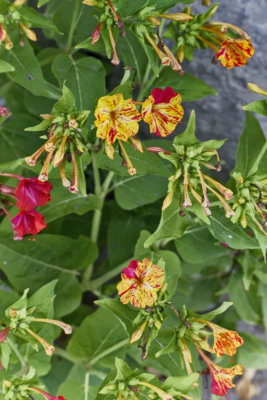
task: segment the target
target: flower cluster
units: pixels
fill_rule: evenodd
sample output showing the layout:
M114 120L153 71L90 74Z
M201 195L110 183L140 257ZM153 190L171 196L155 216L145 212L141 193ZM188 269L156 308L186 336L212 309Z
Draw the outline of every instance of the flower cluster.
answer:
M7 173L3 173L2 176L11 177L20 180L15 188L6 185L0 184L0 193L3 197L3 205L13 205L13 203L8 200L8 198L16 200L16 205L21 211L13 218L7 210L5 206L2 207L2 211L7 215L11 222L13 227L15 240L20 240L27 234L33 235L37 234L46 227L46 223L44 221L44 216L35 210L36 207L45 206L51 199L50 192L53 186L48 182L43 182L36 178L26 178L22 176Z
M114 151L113 144L118 141L124 163L127 167L127 170L130 175L136 174L136 170L133 165L124 147L122 142L126 142L129 140L136 150L143 152L142 143L134 136L138 133L139 127L138 123L142 118L150 127L150 132L162 137L167 136L173 132L177 125L182 119L184 111L181 105L181 96L168 86L165 90L159 89L154 89L149 97L143 102L135 102L131 99L124 99L123 94L118 94L106 96L99 99L95 114L96 119L95 123L97 130L96 136L105 141L105 150L110 159L114 159ZM142 105L141 113L137 110L136 105Z
M22 35L21 35L23 31L27 38L35 42L37 39L35 32L31 28L32 24L29 18L25 17L23 12L23 6L26 0L15 0L12 4L8 5L3 5L4 8L3 13L0 17L0 46L3 41L6 50L11 50L14 45L12 41L8 32L10 26L12 29L12 25L17 25L20 38L20 45L23 47L24 43Z
M48 181L48 174L50 166L59 167L59 170L63 186L68 188L71 193L77 193L79 190L79 175L82 169L80 155L87 149L85 140L81 134L82 128L88 117L90 111L77 111L74 97L68 88L64 85L62 98L54 105L51 114L42 114L43 122L34 127L25 129L28 131L47 131L48 138L42 146L30 156L26 157L25 161L29 166L34 166L40 157L45 154L44 162L39 175L39 180L43 182ZM68 162L72 162L73 172L72 181L70 181L66 175L65 169Z
M190 138L192 131L190 134L190 128L194 122L194 118L192 113L189 121L188 128L183 134L178 136L174 139L173 146L174 151L170 152L158 147L148 147L147 150L158 154L163 158L171 162L174 168L174 174L169 177L169 184L167 196L165 197L162 208L164 210L171 204L175 195L177 195L179 200L180 210L188 208L192 206L200 206L207 216L211 216L210 203L208 196L208 191L215 195L225 209L225 213L227 218L231 217L235 213L227 201L231 198L233 194L231 190L225 187L220 183L203 172L203 168L217 171L221 170L220 160L217 150L223 143L223 141L211 141L200 143L194 137L193 142ZM214 165L208 161L215 155L218 165Z
M51 395L47 392L35 386L37 382L37 378L33 375L34 371L32 368L24 379L18 378L14 378L11 380L4 379L2 388L6 400L26 400L32 398L31 394L39 394L43 398L47 400L67 400L62 396L55 396L57 397Z
M254 52L254 48L248 35L240 28L232 24L225 22L212 22L208 21L214 14L217 10L219 4L215 4L205 13L200 15L196 15L190 20L182 22L172 23L173 24L168 30L166 37L177 38L177 45L178 49L177 54L179 61L182 62L185 53L191 59L194 48L198 47L211 48L214 52L213 62L215 63L219 60L222 66L228 68L239 67L247 64L247 60L253 56ZM190 10L187 6L187 12L191 14Z
M235 215L230 219L234 223L240 222L243 228L245 228L249 225L251 225L251 227L255 227L260 230L260 232L267 236L267 206L266 208L267 200L267 180L259 178L252 176L246 179L244 179L240 173L234 171L233 176L235 180L237 192L236 193L233 208L235 211Z

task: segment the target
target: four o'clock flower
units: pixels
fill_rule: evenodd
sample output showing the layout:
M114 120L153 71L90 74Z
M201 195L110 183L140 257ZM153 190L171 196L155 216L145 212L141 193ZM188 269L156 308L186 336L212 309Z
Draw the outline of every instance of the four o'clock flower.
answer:
M153 264L148 258L144 258L142 262L136 260L132 260L127 268L123 269L121 276L122 281L117 286L118 294L120 295L120 299L122 303L126 304L130 302L133 306L142 308L153 305L157 299L157 291L159 291L163 284L165 278L163 269L158 266Z
M198 348L197 349L208 368L211 376L212 382L211 389L211 393L220 396L225 396L228 390L236 386L232 382L236 375L243 375L243 369L241 365L236 365L230 368L224 368L217 365L212 362L206 355L203 351Z
M17 207L25 211L29 211L38 206L46 206L47 202L51 200L50 192L53 186L48 182L43 182L36 178L22 178L19 182L15 191L15 195L17 199Z
M46 228L46 224L44 221L44 216L35 210L26 211L22 210L11 220L13 227L13 229L16 235L14 240L21 240L24 236L28 234L35 235L45 228Z
M164 137L167 136L173 132L177 125L182 120L184 112L183 108L180 103L181 103L181 97L178 92L177 94L171 87L167 87L163 90L157 88L152 91L150 96L146 99L142 105L142 114L143 120L149 124L151 133L155 133L157 137L158 136Z
M9 112L7 108L2 106L0 106L0 117L4 117L7 116ZM0 38L1 36L1 23L0 25ZM0 40L1 42L1 37Z
M255 51L250 39L232 39L228 38L230 39L224 41L221 46L220 50L216 53L216 58L220 60L222 65L230 69L234 67L239 67L243 65L247 64L247 59L252 57Z
M66 399L62 396L56 396L56 397L51 395L48 393L38 388L33 387L29 387L28 390L34 392L39 393L44 399L49 400L68 400Z
M136 174L136 171L130 160L122 143L130 140L136 149L142 152L142 146L138 139L133 137L137 134L139 127L138 123L141 119L141 115L137 110L133 100L131 99L124 99L122 94L115 94L115 95L100 97L95 113L96 120L94 122L97 128L96 136L101 139L105 140L105 151L109 158L114 159L114 150L113 145L117 139L123 155L124 160L127 166L127 170L130 175Z

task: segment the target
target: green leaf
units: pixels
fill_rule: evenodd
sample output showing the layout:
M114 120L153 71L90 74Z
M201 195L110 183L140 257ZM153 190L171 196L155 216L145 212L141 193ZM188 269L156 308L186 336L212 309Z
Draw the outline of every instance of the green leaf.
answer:
M213 320L216 316L222 314L230 308L233 304L232 302L223 302L219 307L214 310L210 312L205 314L201 314L201 318L205 319L205 320L209 321Z
M237 274L232 274L229 282L228 289L229 298L233 303L236 310L240 316L245 322L257 324L261 318L256 311L252 302L252 296L249 296L249 293L244 290L242 279L242 275L240 272Z
M186 217L181 217L178 212L179 208L178 199L174 199L169 207L165 210L162 213L160 222L155 232L148 238L144 244L145 247L149 247L159 239L168 238L177 238L182 236L188 226L188 221Z
M115 177L114 182L115 192L115 198L119 206L124 209L129 210L134 209L143 205L153 203L157 200L165 196L167 192L167 179L164 177L154 175L147 175L142 177L136 176L129 177L123 178L119 177Z
M95 301L95 305L96 304L107 310L112 312L121 322L130 336L132 335L134 329L133 328L133 322L137 316L138 312L138 310L121 303L122 302L118 299L102 299L104 300L99 300Z
M150 257L149 257L156 265L161 258L164 260L165 264L165 271L167 286L167 290L171 298L174 295L177 285L178 280L182 273L180 260L179 258L174 252L166 250L159 250L154 253L152 252Z
M55 103L51 113L56 114L57 112L60 116L62 112L63 113L68 115L69 114L70 114L77 109L76 108L75 98L71 90L64 83L62 89L62 96L57 103ZM45 124L46 120L45 120L39 125L44 124ZM41 125L39 129L43 128L41 127Z
M116 266L133 255L133 249L135 244L137 240L141 229L145 228L145 222L140 216L136 216L130 213L122 212L113 217L109 225L108 230L108 235L107 239L108 245L108 250L109 260L111 264ZM121 234L123 231L123 237Z
M186 393L193 388L193 384L197 382L199 378L199 374L197 373L193 373L187 376L182 376L168 377L164 382L162 386L162 389L168 392L168 391L173 389L181 393Z
M37 12L34 8L25 6L21 7L19 11L22 16L28 21L32 24L32 26L50 30L51 31L57 31L57 33L60 33L55 25L46 17L42 14Z
M250 113L246 112L245 116L245 121L243 131L239 141L236 157L236 164L235 171L240 172L244 177L248 177L252 175L257 172L259 163L264 154L267 150L267 146L265 137L260 125L257 119Z
M55 179L48 180L53 184L53 189L51 193L53 199L43 208L42 213L45 216L45 220L47 223L62 217L71 213L74 213L78 215L82 215L91 210L100 209L102 206L102 200L97 196L93 194L86 196L79 193L75 194L70 193L66 188L62 187L61 182Z
M24 46L19 46L19 37L16 32L11 37L14 42L14 48L8 51L3 50L3 45L0 49L0 53L1 59L7 62L13 66L15 70L13 72L9 72L8 75L10 79L14 81L35 95L39 96L43 96L55 99L59 99L59 90L51 84L45 80L42 73L41 68L32 48L27 39L24 40Z
M194 101L202 98L209 95L217 95L217 91L210 86L199 79L190 74L185 72L183 76L178 76L177 71L173 71L167 67L161 72L159 77L154 84L155 87L163 89L168 86L172 87L175 91L180 93L182 100L182 102L187 101Z
M44 284L58 277L61 273L66 274L71 277L78 274L77 270L85 268L94 261L97 256L97 252L96 245L91 242L88 238L81 236L79 240L75 240L64 236L52 235L39 235L37 241L31 241L25 240L18 242L12 240L5 237L1 237L0 250L0 266L13 286L20 291L28 287L35 290Z
M99 309L85 319L75 332L68 345L67 350L72 358L77 361L85 361L93 365L99 362L103 365L114 365L114 355L118 356L129 341L123 326L117 318L110 318L110 312L103 309Z
M259 370L265 370L267 367L267 346L266 342L258 338L253 335L247 333L241 332L240 334L244 341L244 344L238 350L237 354L238 358L238 362L245 368L253 368Z
M86 396L88 400L95 400L99 387L100 386L96 386L96 379L91 372L86 372L84 368L80 367L81 366L74 365L70 372L64 381L58 389L58 396L63 396L70 399L81 400L86 400ZM59 367L56 364L55 369ZM101 382L98 378L99 384Z
M184 145L189 146L194 145L199 143L195 135L195 113L193 109L192 111L185 131L179 135L175 137L173 143L176 145Z
M230 220L226 218L223 210L215 206L212 210L212 214L209 218L210 222L209 228L214 237L221 242L227 243L230 247L230 248L239 250L242 249L256 249L260 247L256 239L249 236L241 226L242 225L236 224L234 225Z
M0 60L0 73L11 72L15 70L15 69L12 65L7 62L3 60Z
M243 106L243 110L248 111L255 112L262 115L267 116L267 100L265 99L263 100L261 100L255 101L245 106Z
M52 71L58 80L60 85L62 86L64 82L70 89L74 93L78 109L91 109L95 104L97 99L105 94L105 71L101 62L94 58L90 57L81 58L77 60L70 56L62 54L56 57L52 66Z
M118 0L117 5L119 11L120 9L120 15L124 16L126 17L135 13L144 8L147 4L151 3L151 1L149 0L137 0L133 2L131 1L133 0Z
M196 227L191 230L186 232L183 236L175 241L175 244L178 252L185 261L193 264L206 263L228 254L229 250L220 245L215 245L215 241L214 238L206 227Z

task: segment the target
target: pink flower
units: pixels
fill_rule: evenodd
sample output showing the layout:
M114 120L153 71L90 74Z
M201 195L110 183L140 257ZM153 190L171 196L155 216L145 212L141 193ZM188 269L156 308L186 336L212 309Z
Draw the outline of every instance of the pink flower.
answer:
M37 206L46 206L47 202L51 200L50 192L53 186L48 182L43 182L36 178L23 178L18 184L15 193L16 198L17 196L17 207L22 210L27 211L31 210Z
M9 112L7 108L2 106L0 106L0 116L3 117L7 116ZM1 41L1 36L0 39Z
M0 343L2 343L6 338L10 329L10 327L5 328L4 330L0 331Z
M34 210L25 211L23 210L18 213L11 221L13 226L13 229L16 235L15 238L17 240L21 240L24 236L28 234L35 235L45 228L46 228L46 224L44 221L44 216L36 211Z

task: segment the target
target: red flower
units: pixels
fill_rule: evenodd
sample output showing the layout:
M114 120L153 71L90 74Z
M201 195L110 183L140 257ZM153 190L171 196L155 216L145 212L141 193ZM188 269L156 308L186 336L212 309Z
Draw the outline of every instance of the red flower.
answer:
M46 228L46 224L44 221L44 216L36 211L34 210L25 211L23 210L18 213L11 221L16 235L15 238L17 240L21 240L24 236L28 234L35 235L41 231L42 229Z
M1 343L5 340L10 329L9 327L5 328L4 330L0 331L0 343Z
M7 116L9 112L7 108L2 106L0 106L0 116L3 117ZM0 29L0 41L1 39L1 27Z
M36 178L23 178L18 184L15 193L16 198L17 196L17 207L25 211L29 211L38 206L45 206L47 202L51 200L50 192L53 186L48 182L43 182Z

